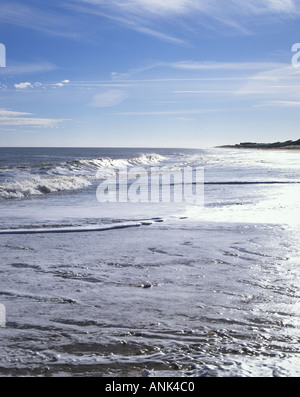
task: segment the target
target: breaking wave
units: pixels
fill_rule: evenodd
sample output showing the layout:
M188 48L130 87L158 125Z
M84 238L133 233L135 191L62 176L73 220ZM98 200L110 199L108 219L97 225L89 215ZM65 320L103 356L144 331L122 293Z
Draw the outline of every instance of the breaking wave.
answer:
M62 176L60 177L50 177L46 178L36 177L29 179L21 181L5 183L0 186L0 199L26 198L27 197L59 192L67 190L74 190L83 188L89 186L92 182L85 177L67 176Z
M2 169L2 178L5 182L0 185L0 199L21 199L53 193L76 190L88 187L97 179L104 179L112 175L117 170L127 170L127 167L156 165L166 160L167 157L154 153L152 154L143 154L137 157L120 159L122 158L113 159L108 157L96 159L78 159L62 162L53 162L36 164L32 165L28 164L13 168Z

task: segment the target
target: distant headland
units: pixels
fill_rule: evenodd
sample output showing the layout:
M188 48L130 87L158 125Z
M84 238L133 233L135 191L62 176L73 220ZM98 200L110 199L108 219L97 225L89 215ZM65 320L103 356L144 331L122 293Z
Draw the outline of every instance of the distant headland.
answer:
M292 149L296 149L300 150L300 139L294 141L293 140L289 140L284 142L264 143L248 142L243 142L239 144L231 145L227 145L217 146L217 148L226 148L247 149L285 149L287 150Z

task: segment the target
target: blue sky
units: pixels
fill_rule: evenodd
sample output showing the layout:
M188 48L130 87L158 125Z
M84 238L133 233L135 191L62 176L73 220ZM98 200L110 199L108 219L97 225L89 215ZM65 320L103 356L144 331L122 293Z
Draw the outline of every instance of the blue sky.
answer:
M226 0L54 0L46 2L39 0L1 1L0 26L0 42L6 46L6 67L0 67L0 146L95 146L160 147L202 147L244 141L269 142L300 138L298 130L300 103L300 68L292 64L292 46L299 42L300 0Z

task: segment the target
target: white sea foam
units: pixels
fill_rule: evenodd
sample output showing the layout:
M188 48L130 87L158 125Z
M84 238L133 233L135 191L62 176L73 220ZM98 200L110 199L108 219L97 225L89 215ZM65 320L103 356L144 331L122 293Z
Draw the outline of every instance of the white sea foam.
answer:
M59 192L69 190L74 190L83 188L88 186L92 183L90 179L82 176L62 176L58 177L45 177L47 178L35 177L15 182L11 182L5 183L0 186L0 199L26 198L26 197L46 194Z

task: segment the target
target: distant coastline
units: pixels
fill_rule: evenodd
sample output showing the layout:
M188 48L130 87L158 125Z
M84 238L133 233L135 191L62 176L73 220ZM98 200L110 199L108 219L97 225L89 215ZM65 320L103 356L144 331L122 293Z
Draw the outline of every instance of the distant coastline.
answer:
M247 142L243 142L239 144L231 145L227 145L217 146L217 148L226 148L247 149L274 149L295 150L300 150L300 139L294 141L292 140L285 141L283 142L265 143Z

